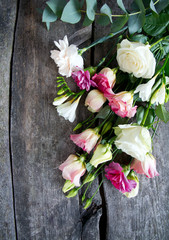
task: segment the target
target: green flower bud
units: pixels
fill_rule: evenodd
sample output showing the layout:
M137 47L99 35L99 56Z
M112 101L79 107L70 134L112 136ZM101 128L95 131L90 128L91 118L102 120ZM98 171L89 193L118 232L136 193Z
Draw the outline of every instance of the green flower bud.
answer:
M88 70L90 74L91 77L96 73L97 67L90 66L90 67L85 68L84 71L87 71Z
M85 203L84 209L86 209L90 206L92 202L92 198L88 199L87 198L86 205Z
M72 189L66 197L68 198L75 197L76 196L78 192L78 188L73 188L75 189Z
M83 184L85 184L94 180L95 179L95 175L93 174L88 174L85 179L84 178Z
M103 135L109 131L112 127L112 123L113 122L109 121L105 123L102 130L101 135Z
M66 180L64 185L62 189L63 192L65 193L75 187L75 184L70 181L71 180Z

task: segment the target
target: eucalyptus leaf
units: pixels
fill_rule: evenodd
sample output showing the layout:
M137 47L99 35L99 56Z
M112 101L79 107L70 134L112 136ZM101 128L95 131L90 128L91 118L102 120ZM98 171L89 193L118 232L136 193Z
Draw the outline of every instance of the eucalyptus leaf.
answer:
M141 29L145 22L145 14L143 13L139 13L135 15L132 15L129 17L128 24L130 34L133 34L137 32Z
M150 1L150 6L151 10L157 14L158 14L158 13L155 7L153 0Z
M100 10L100 12L108 16L110 20L111 24L112 22L112 18L111 14L112 14L110 7L106 4L104 4Z
M120 8L125 12L127 13L127 12L123 3L123 0L117 0L117 3Z
M88 18L92 21L94 21L95 17L95 13L97 6L97 0L86 0L87 8L87 14Z
M128 15L124 15L124 16L119 18L114 21L113 22L111 26L111 32L113 32L113 33L118 31L127 23L129 16Z
M142 0L135 0L135 2L143 14L145 12L145 8Z
M85 17L85 18L83 22L83 26L90 26L88 25L92 24L92 22L87 16L86 14Z
M80 10L81 6L80 2L77 0L70 0L66 5L64 8L61 18L61 19L63 22L67 22L73 24L74 24L80 21L81 17L81 14L79 10Z
M65 6L67 2L66 0L51 0L47 2L46 3L53 12L56 16L57 15L58 18L60 18L62 14L63 9Z
M169 1L167 0L160 0L155 6L158 13L159 13L163 10L169 5Z
M46 22L46 26L48 31L50 30L50 22Z
M166 27L169 25L169 14L163 13L161 13L161 14L157 16L152 14L146 17L146 21L144 26L143 28L146 33L152 36L156 36L164 32Z
M104 15L100 15L99 18L98 17L96 21L99 25L103 26L107 26L106 25L110 24L110 20L108 16Z
M57 17L49 7L47 6L44 10L42 16L42 22L53 22L57 20Z
M148 41L148 37L143 34L136 34L138 35L131 36L130 39L131 41L144 43L144 44Z
M158 105L155 111L156 115L163 121L166 123L169 121L169 112L166 110L164 105Z

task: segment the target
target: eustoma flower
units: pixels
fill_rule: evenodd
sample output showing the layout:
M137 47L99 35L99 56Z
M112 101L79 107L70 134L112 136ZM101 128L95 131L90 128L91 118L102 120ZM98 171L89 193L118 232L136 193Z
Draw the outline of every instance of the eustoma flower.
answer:
M71 100L58 106L57 109L58 114L71 122L73 122L75 120L76 114L76 110L81 97L81 95L77 100L73 101L74 100Z
M104 94L98 90L97 89L93 89L95 90L90 91L87 96L85 102L85 106L88 106L88 110L92 112L99 112L103 105L106 101L106 97L104 97Z
M165 89L165 85L163 82L159 89L157 89L153 95L151 100L151 104L157 103L156 104L156 105L160 104L164 104L165 100L165 96L166 90Z
M100 135L98 133L98 129L96 128L94 129L88 129L79 134L74 134L70 136L71 140L78 146L82 148L82 149L88 153L90 153L90 152L95 146L97 142L100 137Z
M54 99L53 104L54 106L58 106L65 102L69 97L70 96L65 95L61 95L63 96L60 96Z
M125 117L126 117L130 118L134 116L136 112L137 106L133 107L132 108L133 100L133 96L131 92L124 91L116 94L113 94L115 93L109 94L105 93L104 96L109 100L109 104L113 112L114 112L118 115L124 118Z
M84 158L82 155L80 158L73 154L71 154L64 163L61 164L59 168L62 172L63 179L70 180L72 184L73 182L75 185L76 186L80 186L80 177L84 175L86 170L84 162Z
M133 75L137 78L141 78L139 77L146 78L150 78L154 75L156 63L156 61L154 57L152 52L150 51L150 47L149 45L145 45L141 43L137 42L131 42L126 39L125 39L118 45L117 54L117 61L120 68L123 72L133 73Z
M106 162L112 159L111 146L108 144L99 144L96 148L96 150L95 150L93 155L90 161L91 166L92 164L95 168L100 164Z
M124 173L122 168L119 163L118 163L113 162L108 165L110 166L106 166L105 169L106 174L105 175L107 179L111 181L111 182L114 186L117 189L121 192L123 193L127 192L131 192L132 189L136 187L137 184L136 181L127 179L127 178Z
M140 161L136 159L133 160L131 164L131 168L135 170L137 173L141 174L145 174L148 178L152 178L159 175L156 169L156 161L152 154L148 154L150 153L146 154L144 161Z
M157 75L155 76L150 80L146 83L142 84L139 85L134 92L134 93L138 93L139 91L139 96L142 100L143 101L149 101L149 100L151 96L151 94L152 88L155 82L155 80L157 76Z
M59 73L64 76L69 77L71 76L73 70L75 70L77 66L81 68L83 68L83 58L78 54L78 50L76 46L72 44L72 45L69 46L69 45L67 37L66 35L63 40L59 40L59 43L55 41L55 45L59 48L60 51L56 50L52 50L51 53L51 57L55 62L57 65L59 69Z
M125 124L123 125L117 125L119 126L114 128L114 129L117 137L114 143L115 143L116 147L131 156L139 160L140 161L144 162L145 158L146 158L146 154L152 151L151 142L151 137L149 131L144 127L139 126L135 125Z
M89 91L91 86L96 87L96 83L91 80L90 78L90 74L88 70L86 71L85 71L82 69L77 69L79 70L72 73L72 77L75 81L78 87L83 90L86 89L86 91Z

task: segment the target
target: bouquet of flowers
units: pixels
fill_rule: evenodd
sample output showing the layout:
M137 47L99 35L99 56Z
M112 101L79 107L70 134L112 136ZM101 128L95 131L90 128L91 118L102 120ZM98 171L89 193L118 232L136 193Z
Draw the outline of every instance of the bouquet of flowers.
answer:
M100 10L100 16L104 21L108 20L112 26L112 32L82 49L78 49L76 45L69 45L67 36L55 43L57 50L51 50L51 57L57 65L60 76L57 77L58 96L54 99L53 104L56 108L58 114L73 123L76 117L76 110L81 99L82 95L86 95L84 104L91 113L88 118L76 125L73 131L78 131L70 136L71 141L79 147L79 153L72 153L59 167L65 180L63 191L68 198L76 196L81 188L85 188L82 200L85 209L89 207L94 197L104 180L108 179L112 185L128 198L134 197L138 194L139 186L138 174L144 174L147 178L152 178L159 175L156 168L156 160L152 154L152 141L157 129L160 119L166 123L169 119L169 114L164 105L169 99L169 5L168 1L139 1L135 0L132 6L136 12L126 10L122 1L117 0L118 5L125 13L118 19L113 22L111 18L118 15L112 15L111 10L105 3ZM69 2L49 0L43 14L43 20L49 28L49 24L59 18L63 21L68 22L73 24L80 21L81 13L86 13L84 21L85 25L93 23L96 14L96 7L97 1L90 0L86 0L86 10L81 10L83 6L83 1L71 0ZM114 37L118 43L112 47L116 49L115 54L112 49L102 58L97 66L84 66L83 54L89 49ZM93 196L86 200L86 192L98 176L102 177L100 184ZM69 81L74 81L77 85L80 91L76 92L72 91L69 86ZM47 21L47 12L51 17L52 21ZM108 62L107 56L112 56ZM119 156L123 154L123 161ZM66 81L69 76L71 80Z

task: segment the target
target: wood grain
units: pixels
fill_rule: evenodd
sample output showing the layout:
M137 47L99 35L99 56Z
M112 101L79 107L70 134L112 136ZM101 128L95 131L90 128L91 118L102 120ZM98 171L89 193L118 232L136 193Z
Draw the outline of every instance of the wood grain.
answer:
M1 179L0 184L0 239L8 239L15 240L15 226L13 204L13 195L12 182L11 169L10 154L9 147L10 149L9 140L9 123L10 93L9 95L10 89L11 61L13 50L13 44L14 32L16 16L17 1L10 1L0 1L0 67L0 74L1 78L0 83L0 175Z

